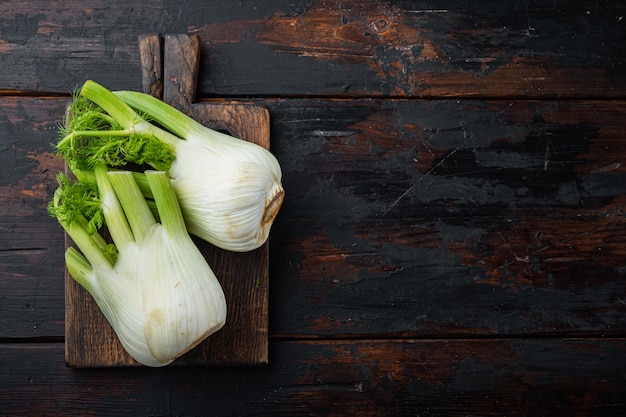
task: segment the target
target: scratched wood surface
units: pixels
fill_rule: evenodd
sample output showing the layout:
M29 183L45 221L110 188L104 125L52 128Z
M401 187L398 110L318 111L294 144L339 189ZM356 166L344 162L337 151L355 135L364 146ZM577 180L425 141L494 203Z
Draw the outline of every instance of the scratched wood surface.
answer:
M19 344L0 344L0 369L4 374L0 381L0 409L5 415L114 416L124 415L143 416L355 416L366 415L387 417L396 416L621 416L626 405L623 388L626 353L626 340L552 340L548 339L504 340L404 340L390 341L278 341L273 344L268 367L207 369L174 367L155 370L143 368L100 369L88 371L66 368L62 362L63 348L59 343ZM7 398L10 406L20 405L21 409L7 407Z
M626 397L626 126L626 75L626 4L611 1L549 2L446 2L445 7L428 2L305 1L273 2L163 2L147 5L134 1L19 2L3 1L0 29L0 415L195 416L361 415L372 416L604 416L621 415ZM54 175L64 166L50 151L71 89L89 77L112 88L142 89L137 37L157 29L164 33L197 33L202 42L198 98L209 104L235 100L268 108L271 124L271 149L283 166L286 200L270 237L269 364L255 367L195 367L75 370L64 365L63 231L44 212L55 186Z
M626 69L625 20L623 2L606 0L552 1L547 3L530 1L392 1L334 0L252 1L246 2L189 0L183 5L171 0L148 4L136 1L73 0L61 2L6 0L1 4L0 89L66 93L88 74L104 84L117 89L141 89L140 60L136 50L136 37L148 32L199 34L211 47L204 52L200 78L201 94L219 97L269 95L444 97L456 96L535 97L624 97L626 89L623 73Z

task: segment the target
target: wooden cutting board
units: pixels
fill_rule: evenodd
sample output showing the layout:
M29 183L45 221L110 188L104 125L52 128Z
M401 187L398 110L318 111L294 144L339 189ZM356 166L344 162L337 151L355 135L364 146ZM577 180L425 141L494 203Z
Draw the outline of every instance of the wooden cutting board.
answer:
M224 290L228 304L227 322L222 329L170 365L230 365L265 364L268 360L268 243L253 252L237 253L221 250L199 239L193 238L217 276ZM195 103L200 51L200 40L198 36L178 35L146 35L139 38L144 92L151 94L173 105L207 126L269 148L269 112L265 108L246 104L224 103ZM124 350L112 329L89 294L73 280L66 270L65 277L65 359L68 366L78 368L140 366ZM66 247L73 244L66 235Z

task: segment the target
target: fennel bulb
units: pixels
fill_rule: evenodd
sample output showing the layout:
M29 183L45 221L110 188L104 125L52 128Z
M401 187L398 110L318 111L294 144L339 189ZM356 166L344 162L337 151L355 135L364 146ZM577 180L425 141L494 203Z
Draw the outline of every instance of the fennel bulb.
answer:
M222 249L243 252L259 248L267 239L273 222L283 202L284 192L281 182L282 173L279 163L269 151L258 145L209 129L173 107L147 94L128 91L112 92L92 81L87 81L74 101L64 132L65 136L57 145L57 150L64 156L70 167L79 176L81 171L90 170L94 164L103 161L111 166L121 166L129 162L149 165L159 170L167 170L181 207L188 231Z
M226 319L226 301L220 283L187 232L180 208L167 173L154 171L145 172L146 179L153 194L160 221L156 222L132 174L127 171L110 172L101 164L94 168L97 186L96 191L81 183L71 183L63 174L59 175L59 186L49 207L50 214L56 217L81 252L70 246L66 252L66 265L71 276L90 293L114 330L125 350L139 363L153 367L165 366L223 327ZM114 244L109 246L96 229L103 223L95 207L98 203Z

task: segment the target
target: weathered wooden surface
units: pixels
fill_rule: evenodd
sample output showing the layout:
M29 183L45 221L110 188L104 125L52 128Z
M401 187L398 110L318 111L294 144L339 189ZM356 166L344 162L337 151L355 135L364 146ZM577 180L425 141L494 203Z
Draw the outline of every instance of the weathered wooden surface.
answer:
M69 369L62 364L62 344L0 344L0 415L116 417L120 415L155 416L362 416L530 416L620 416L626 404L624 390L626 362L626 342L622 340L473 340L309 341L273 343L268 367L236 368L171 367L156 370L148 368L83 370Z
M626 4L608 1L504 2L379 2L347 1L161 2L153 4L92 0L65 3L3 1L0 28L0 319L0 415L235 415L608 416L621 414L626 396L626 315L626 108L625 43ZM68 98L67 92L90 77L112 88L142 89L137 36L156 32L199 34L203 44L198 97L235 98L268 108L271 119L271 148L283 166L286 199L270 238L270 324L269 365L258 367L182 367L162 369L72 370L63 365L63 232L44 212L62 165L49 151Z
M487 2L449 1L444 3L425 1L301 0L285 2L258 1L248 2L190 0L183 7L178 1L142 2L135 0L100 0L59 2L8 0L1 4L0 43L0 89L66 93L89 74L97 81L116 89L141 89L141 71L136 38L146 33L195 33L209 46L202 56L206 65L200 71L200 94L218 96L279 95L465 97L625 97L626 83L622 75L626 67L625 18L623 2L587 0L573 2L565 0L547 2L515 1Z

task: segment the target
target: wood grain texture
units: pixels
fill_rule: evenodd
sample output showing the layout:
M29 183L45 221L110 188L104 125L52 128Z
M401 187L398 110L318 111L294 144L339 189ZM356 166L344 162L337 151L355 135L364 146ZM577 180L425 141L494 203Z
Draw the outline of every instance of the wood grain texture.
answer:
M200 35L202 43L210 46L203 53L199 85L201 95L224 96L275 95L411 97L505 97L622 98L626 96L626 82L623 76L626 59L626 6L623 2L594 0L538 2L519 1L485 2L450 1L439 7L424 1L375 2L359 0L333 0L239 3L226 0L207 2L200 0L187 1L184 8L175 0L148 4L134 0L54 2L9 0L2 3L2 24L0 28L0 89L11 90L66 93L82 82L86 76L114 89L141 89L141 67L136 38L144 33L191 33Z
M530 339L463 340L313 341L272 342L270 365L258 367L190 367L78 370L67 368L62 361L62 346L58 344L18 345L0 344L0 415L41 416L144 416L148 415L189 416L418 416L468 416L499 415L511 417L534 416L618 416L625 406L626 342L622 340L544 340Z
M2 97L0 101L0 289L0 339L35 337L63 337L64 315L60 307L63 303L63 264L63 242L62 231L47 214L46 208L55 188L55 173L63 170L63 162L51 154L50 142L56 138L57 125L62 116L67 100L54 99Z
M298 301L280 304L271 328L277 334L368 334L411 335L564 333L597 330L623 332L626 223L624 214L626 174L623 135L624 106L613 102L451 101L296 101L287 100L270 107L274 119L283 121L273 147L283 167L288 200L273 235L279 284L273 297Z
M139 36L139 48L142 76L142 89L144 93L149 94L163 100L164 66L163 61L164 57L163 42L162 37L158 34L143 34ZM190 81L194 86L196 83L196 77ZM197 69L195 75L197 77Z
M267 363L268 357L268 299L269 277L268 243L253 251L245 253L238 253L222 250L200 239L193 240L208 262L223 288L227 304L227 318L224 327L174 362L173 365L204 365L208 364L235 365ZM157 93L162 91L164 101L195 117L201 123L228 126L230 134L268 148L270 144L269 131L269 115L266 109L251 105L209 104L195 103L195 95L200 43L198 38L184 35L168 36L161 43L160 36L156 35L151 37L140 37L140 44L144 61L150 67L143 69L145 93ZM68 366L79 368L138 366L137 362L127 354L95 302L87 292L66 271L65 280L65 358ZM163 51L162 59L150 58L154 53ZM164 74L161 80L154 78L158 74ZM162 70L151 66L163 64Z
M0 6L0 316L0 416L82 415L237 416L619 416L624 410L626 270L625 184L626 2L604 0L466 2L329 0L173 1L147 2L111 0L33 1L6 0ZM80 369L66 368L63 358L63 233L44 213L60 163L51 156L49 145L71 90L89 77L113 89L142 90L142 61L155 62L160 46L139 54L138 36L153 33L199 35L201 46L197 96L202 104L219 104L234 99L268 108L271 115L272 150L283 165L286 199L270 237L270 324L269 363L265 366ZM216 128L230 130L240 122L234 117Z

